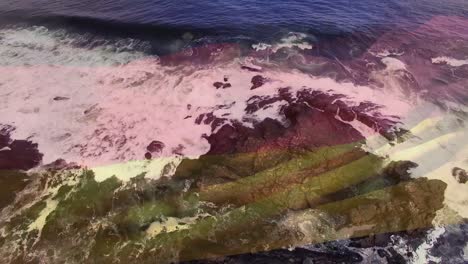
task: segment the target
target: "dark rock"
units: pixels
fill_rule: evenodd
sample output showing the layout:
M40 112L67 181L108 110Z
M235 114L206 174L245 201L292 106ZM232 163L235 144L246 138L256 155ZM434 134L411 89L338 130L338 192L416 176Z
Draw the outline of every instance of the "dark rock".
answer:
M351 126L336 119L334 114L311 108L304 103L292 103L281 110L285 117L287 126L276 120L267 118L261 122L255 123L253 128L246 127L239 123L223 124L224 120L217 118L211 113L200 115L195 122L215 125L219 119L219 130L206 137L210 145L208 153L200 158L202 164L194 167L185 164L194 163L189 160L183 161L176 172L176 176L180 178L198 177L197 185L202 186L221 183L240 177L244 177L272 167L291 158L296 151L356 142L362 139L361 135ZM248 100L248 110L253 112L262 107L266 107L269 103L281 100L290 100L288 89L283 89L283 97L254 97Z
M258 126L262 134L262 137L266 140L272 140L279 137L284 134L285 130L285 127L278 121L274 119L269 118L265 118Z
M163 142L154 140L146 147L147 151L151 153L160 152L164 149L165 145Z
M279 97L280 99L285 101L289 103L292 103L293 101L293 97L291 91L290 93L290 88L280 88L278 91Z
M452 176L460 183L464 184L468 181L468 177L467 172L463 169L456 167L455 166L452 170Z
M211 145L209 153L212 154L216 154L233 153L235 150L235 146L239 139L241 135L236 128L231 125L223 125L218 131L218 132L213 134L208 137L208 141Z
M152 154L148 152L145 153L145 158L148 160L152 159Z
M2 149L6 147L8 147L9 143L9 139L10 141L9 137L5 137L1 135L0 136L0 149Z
M251 90L257 89L258 88L264 85L267 80L267 79L260 75L257 75L253 77L251 81L252 85Z
M345 103L340 100L334 103L337 105L339 110L338 114L342 120L349 122L353 121L356 117L356 115L353 110L348 107Z
M390 257L390 255L383 249L378 249L377 252L378 255L382 258Z
M268 264L282 264L286 263L297 264L304 264L317 263L322 264L345 263L360 263L363 259L363 257L357 253L344 248L336 249L329 249L320 251L318 250L313 250L302 248L297 248L289 250L282 249L265 252L243 254L239 255L229 256L217 259L207 260L201 260L181 262L185 264Z
M30 141L24 140L15 140L6 147L8 148L0 151L0 169L8 169L27 170L32 168L36 166L41 162L43 154L38 151L38 145Z
M233 86L229 83L224 83L226 84L223 84L222 88L224 89L232 87Z
M434 241L434 245L429 251L430 255L440 259L440 263L466 263L466 255L464 252L466 246L466 242L468 235L468 220L465 219L460 223L452 225L448 225L445 227L446 231Z
M269 97L253 96L247 100L247 105L245 109L246 113L250 114L255 112L269 105L279 101L284 100L280 97Z
M283 109L284 114L295 128L287 131L284 137L291 137L291 146L305 148L309 149L312 148L324 146L330 146L342 144L346 144L359 141L364 139L362 135L350 125L337 120L333 114L320 111L302 104L291 104Z
M305 90L297 92L298 102L305 102L312 107L322 110L324 110L331 106L333 101L336 99L338 99L343 96L337 95L332 95L326 94L320 91L316 91ZM335 110L336 112L336 107ZM336 113L335 111L334 114Z
M204 116L206 117L203 122L205 124L209 124L213 122L216 118L213 113L208 113Z
M207 124L205 125L211 124L212 132L220 126L224 124L227 119L225 118L221 118L217 117L211 112L212 113L207 113L201 114L195 119L195 123L197 124L201 124L203 121L203 124Z
M227 120L226 118L216 118L212 121L211 126L212 131L214 131L219 127L224 124Z
M1 125L0 123L0 149L1 149L7 146L11 143L10 132L15 129L14 128L10 126L6 125Z
M405 259L402 255L398 254L398 252L392 247L391 247L387 249L390 254L387 256L386 257L388 263L391 264L405 264L407 263Z
M199 125L199 123L200 125L205 116L205 114L201 114L195 119L195 123Z
M246 70L253 72L261 72L261 70L251 67L247 66L241 66L241 69Z
M223 83L221 82L217 82L213 83L213 86L217 88L215 89L218 89L222 87L223 85Z
M415 168L418 166L416 163L409 161L395 161L391 163L385 168L384 174L389 178L396 180L395 182L410 180L411 176L410 169Z
M59 159L49 164L43 166L44 169L51 171L69 170L74 169L79 169L80 167L78 164L74 163L68 163L63 159Z
M71 99L67 97L57 96L58 97L54 97L53 100L56 101L62 101Z
M392 234L388 233L382 233L380 234L372 235L367 237L357 238L353 238L350 243L349 246L359 248L363 248L382 247L386 247L393 242L391 238Z

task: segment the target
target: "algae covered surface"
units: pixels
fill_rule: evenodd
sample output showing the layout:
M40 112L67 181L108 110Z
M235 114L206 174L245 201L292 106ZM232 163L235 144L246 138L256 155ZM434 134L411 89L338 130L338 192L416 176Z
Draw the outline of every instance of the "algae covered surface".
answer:
M291 152L288 160L266 164L258 172L221 183L202 183L199 177L203 175L186 168L184 162L193 164L194 160L183 161L180 167L185 170L183 174L176 172L177 177L148 180L142 175L123 183L114 176L101 182L96 182L92 169L52 170L40 172L33 177L37 182L24 191L11 218L3 222L2 257L10 256L13 261L28 260L32 262L39 256L32 256L30 252L39 252L54 261L69 263L88 261L94 263L114 263L118 260L126 262L163 263L217 258L232 255L258 252L392 232L407 231L431 227L437 210L441 209L446 184L439 180L411 179L406 174L408 164L404 162L385 164L382 158L365 152L356 143ZM204 161L204 167L221 166L232 162L248 164L255 155L245 154L211 156ZM42 193L41 197L27 197L32 192Z

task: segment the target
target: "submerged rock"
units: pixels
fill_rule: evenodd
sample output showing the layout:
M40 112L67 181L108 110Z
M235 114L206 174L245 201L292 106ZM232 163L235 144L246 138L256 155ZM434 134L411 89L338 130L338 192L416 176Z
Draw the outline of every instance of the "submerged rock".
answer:
M55 101L63 101L71 99L68 97L61 96L57 96L52 99Z
M264 85L267 80L267 79L260 75L257 75L253 77L251 81L252 85L250 89L253 90L258 88Z
M40 164L43 154L39 152L38 148L38 144L32 142L28 140L11 140L8 130L2 130L0 133L0 170L28 170Z
M217 82L213 83L213 86L217 89L221 88L223 85L223 83L221 82Z
M151 142L146 148L148 152L153 153L159 152L160 153L164 149L165 145L163 142L154 140L154 141Z
M69 163L63 159L59 159L49 164L47 164L41 167L43 168L50 171L59 171L68 170L79 169L81 168L78 164L74 163Z

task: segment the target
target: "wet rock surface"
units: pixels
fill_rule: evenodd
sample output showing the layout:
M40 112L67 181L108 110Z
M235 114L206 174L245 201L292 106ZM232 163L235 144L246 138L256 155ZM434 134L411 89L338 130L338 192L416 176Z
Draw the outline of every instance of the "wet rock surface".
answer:
M55 101L65 101L71 99L68 97L61 96L57 96L52 99Z
M463 184L467 182L468 180L468 175L465 170L457 167L456 167L452 169L452 175L459 183Z
M82 167L75 163L70 163L66 161L63 159L59 159L49 164L43 165L43 167L45 170L52 171L59 171L68 170L79 169Z
M24 189L30 182L27 174L18 172L12 172L8 171L0 170L0 210L7 206L12 204L14 201L16 193Z
M89 252L85 260L94 263L111 263L115 260L150 263L156 259L162 263L185 261L193 263L272 263L286 261L293 263L361 263L365 258L355 248L379 248L378 259L397 264L408 257L394 250L388 232L398 232L419 244L415 239L425 232L403 231L430 227L436 211L442 207L445 185L440 181L423 179L411 180L407 171L417 165L410 162L398 162L382 168L380 159L357 148L363 136L347 124L339 121L330 112L318 110L324 100L331 100L322 96L314 100L304 96L316 109L303 102L292 102L282 110L286 119L285 124L268 118L250 128L240 124L224 125L207 138L211 147L207 154L197 159L185 159L177 168L173 177L152 181L140 176L125 184L113 177L101 182L96 182L92 171L81 169L79 174L69 173L70 165L61 159L46 167L55 172L36 175L30 180L37 181L36 192L46 193L55 185L58 189L38 200L24 213L4 225L13 230L21 230L22 223L34 224L33 220L41 215L52 204L56 207L42 227L28 234L25 246L42 251L52 250L69 262L83 261L82 247ZM380 235L352 240L347 247L334 248L331 244L322 243L344 236L340 232L356 237L362 237L374 232ZM23 204L31 199L22 185L14 188ZM160 152L164 147L163 142L153 141L147 147L148 152ZM291 244L296 245L319 244L322 250L312 248L280 249ZM16 261L36 262L38 258L29 256L25 252L15 257ZM179 219L174 230L166 221ZM316 182L321 182L317 197L308 195L316 192ZM353 229L360 226L372 226L371 230ZM96 221L98 228L91 227L90 222ZM163 225L162 230L157 229L154 225ZM317 233L315 228L322 229L324 233ZM303 213L285 213L290 210ZM265 253L247 253L253 250ZM75 180L65 181L69 176ZM327 180L336 177L336 182ZM11 202L11 195L5 198ZM146 241L143 248L140 241Z
M305 264L322 263L326 264L337 263L361 263L363 259L361 255L345 248L334 248L331 246L322 252L312 249L298 248L291 250L277 250L266 253L249 254L227 257L220 260L210 260L198 261L182 262L188 264L199 264L203 263L210 264L216 264L220 263L231 264L245 264L249 263L256 264L273 263L277 264L284 263Z
M153 153L160 152L164 149L165 145L163 142L154 140L154 141L151 142L146 148L148 152Z
M466 242L466 238L468 235L468 224L466 219L460 223L452 225L445 227L445 232L435 240L434 245L429 250L435 257L439 258L441 262L460 263L466 263L466 258L465 247L458 246Z
M251 90L257 89L258 88L262 86L267 80L267 79L260 75L253 76L251 81L252 85Z
M27 170L32 168L36 166L40 163L42 159L42 155L38 149L38 145L28 140L12 140L9 133L13 128L4 127L0 126L0 170Z

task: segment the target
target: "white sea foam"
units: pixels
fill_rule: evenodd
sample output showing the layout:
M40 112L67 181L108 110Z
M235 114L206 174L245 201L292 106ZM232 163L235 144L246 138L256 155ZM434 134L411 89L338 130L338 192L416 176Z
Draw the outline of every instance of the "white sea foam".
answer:
M391 56L395 57L396 56L401 56L405 53L404 52L394 51L384 50L380 52L369 52L375 56L383 58L383 57L387 57Z
M313 45L307 41L305 40L307 36L306 34L302 33L291 32L286 36L282 38L281 39L278 43L271 44L263 43L253 44L252 46L256 51L268 50L272 51L274 53L283 48L297 48L303 50L313 49Z
M70 38L65 30L50 30L41 26L36 27L13 29L6 29L0 30L0 65L46 65L51 64L55 65L82 66L112 65L125 63L143 56L141 52L132 51L139 42L131 39L122 39L108 44L110 45L97 45L93 50L76 48L73 43L78 41L74 38Z
M437 64L442 64L444 63L451 66L455 67L459 67L464 65L468 65L468 59L463 60L442 56L440 57L432 58L432 63Z
M434 244L441 235L445 232L445 228L443 227L437 227L429 233L427 237L426 236L426 241L421 244L415 251L415 255L411 261L411 263L416 264L423 264L432 262L435 263L440 263L441 259L430 255L428 251L434 247Z
M401 61L395 58L391 57L385 57L381 59L382 61L386 66L388 71L406 70L406 65Z
M309 87L326 92L345 94L347 103L354 104L374 98L383 98L399 107L389 104L382 112L393 115L400 115L409 110L410 105L381 90L356 86L350 83L340 83L328 78L318 78L294 71L272 70L262 74L270 81L260 88L250 91L251 81L254 73L240 69L240 61L225 63L212 68L174 68L161 66L156 58L148 57L135 60L123 65L103 66L111 55L102 49L86 50L66 45L63 35L58 49L72 54L87 53L94 59L90 65L69 61L62 53L56 54L48 49L24 49L23 38L26 46L37 46L32 34L39 34L39 44L46 47L54 46L56 35L36 29L31 31L4 31L8 44L3 43L0 47L11 49L20 54L19 58L0 68L0 81L2 85L0 107L1 121L16 127L13 136L17 138L28 138L38 143L46 163L62 158L90 167L96 167L97 179L102 180L110 176L116 170L130 172L120 177L126 180L138 171L147 173L152 177L158 178L165 163L178 164L181 155L195 157L207 152L209 145L202 136L211 134L211 126L203 124L195 125L195 119L202 113L213 112L217 116L235 120L248 120L245 124L268 117L279 118L278 110L282 103L276 103L251 115L245 113L246 101L253 96L270 96L277 93L279 88L289 86L296 91ZM143 159L147 145L153 140L163 141L166 146L159 157L168 157L155 162L137 161ZM37 53L41 62L41 56L47 56L50 65L35 63L29 66L21 66L22 61ZM232 87L228 89L215 89L212 84L224 77L228 77ZM114 168L110 165L134 160L125 168L120 165ZM53 100L57 96L69 98L67 100ZM15 51L14 46L21 47Z

